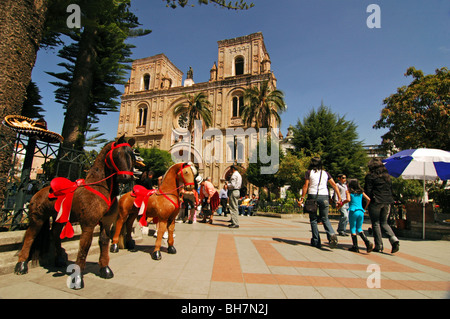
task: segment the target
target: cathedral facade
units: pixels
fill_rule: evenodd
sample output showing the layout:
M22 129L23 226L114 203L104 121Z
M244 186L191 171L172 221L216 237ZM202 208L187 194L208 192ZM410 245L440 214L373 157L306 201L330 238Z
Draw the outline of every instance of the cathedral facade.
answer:
M186 80L182 81L183 73L163 54L136 60L132 64L131 74L122 97L117 136L135 137L137 147L145 148L154 147L171 152L173 160L193 161L197 166L203 177L210 177L213 184L217 187L221 187L231 165L237 161L245 168L248 164L248 153L251 143L249 136L237 142L225 140L227 129L249 129L243 123L239 113L243 102L244 89L260 85L267 80L271 88L276 88L276 79L271 69L271 61L265 46L263 34L260 32L240 37L218 41L218 57L210 71L209 82L195 83L192 70L188 70ZM185 101L187 95L194 96L200 92L204 93L210 103L212 118L213 134L200 130L198 135L187 139L186 120L183 114L174 117L174 107ZM219 153L224 154L219 158L210 156ZM235 153L230 157L230 150Z

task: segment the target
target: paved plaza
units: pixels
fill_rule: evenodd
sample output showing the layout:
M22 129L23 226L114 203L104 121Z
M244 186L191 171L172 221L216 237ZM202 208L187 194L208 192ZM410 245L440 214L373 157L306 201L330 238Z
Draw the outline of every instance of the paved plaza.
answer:
M307 298L320 299L440 299L449 298L450 280L450 243L446 241L419 240L401 238L400 251L391 256L389 240L384 239L385 252L366 254L364 244L359 240L361 253L350 252L351 237L339 237L338 248L329 249L322 225L319 225L323 246L320 250L310 246L310 226L307 218L285 219L256 216L240 216L240 229L227 228L229 217L216 216L213 224L176 224L175 246L178 254L167 254L167 241L163 240L162 261L153 261L150 256L156 238L144 235L137 242L137 252L122 250L116 254L111 254L110 266L114 273L114 278L106 280L99 277L98 252L90 252L84 278L85 288L80 290L72 290L67 287L68 276L64 270L30 266L29 274L22 276L7 274L0 276L0 298L25 299L29 298L92 299L96 298L153 299L185 299L192 302L208 299L299 299ZM335 230L338 222L332 219L332 224ZM369 226L366 222L363 227L366 231Z

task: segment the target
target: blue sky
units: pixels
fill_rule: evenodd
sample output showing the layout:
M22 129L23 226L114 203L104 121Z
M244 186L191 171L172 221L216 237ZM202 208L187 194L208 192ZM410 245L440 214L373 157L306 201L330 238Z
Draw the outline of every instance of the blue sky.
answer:
M147 36L128 41L136 46L131 57L137 59L164 53L184 74L192 65L195 83L209 81L209 69L217 59L217 41L245 35L261 31L272 62L272 69L277 79L277 87L284 92L288 110L281 115L282 120L281 131L285 135L289 125L295 125L323 102L335 113L355 122L360 139L365 144L379 144L385 131L371 128L380 116L383 99L396 92L397 88L410 83L411 79L404 76L407 68L413 66L427 74L434 73L435 69L450 66L450 1L446 0L279 0L254 0L255 7L247 11L232 11L209 5L199 6L196 0L189 0L197 6L176 9L166 8L163 0L132 0L132 10L138 17L143 27L154 31ZM60 105L54 102L54 87L47 82L55 80L43 71L62 71L56 64L62 61L56 57L57 50L48 51L40 50L31 79L38 84L49 129L61 134L63 122L63 112ZM112 139L116 136L119 112L102 117L97 125L106 138ZM370 4L378 4L381 10L381 28L368 29L366 21L370 14L365 11Z

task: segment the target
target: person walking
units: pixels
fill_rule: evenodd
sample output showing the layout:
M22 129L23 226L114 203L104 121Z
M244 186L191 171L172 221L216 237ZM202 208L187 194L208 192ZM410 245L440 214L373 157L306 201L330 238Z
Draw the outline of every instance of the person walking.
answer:
M227 216L228 210L228 184L225 182L222 189L220 190L219 195L220 200L220 204L222 207L222 212L223 212L225 217Z
M365 244L366 245L367 253L370 253L373 249L373 243L370 242L365 235L362 229L362 225L364 220L364 213L367 209L370 202L370 198L364 193L362 188L359 183L357 179L351 179L348 184L348 189L346 192L346 199L341 203L345 205L349 203L348 207L351 234L353 246L348 250L355 252L359 252L359 249L357 235L361 237ZM367 201L364 209L362 203L363 198Z
M200 175L198 181L201 186L199 196L200 194L200 200L202 207L203 215L203 219L200 223L206 223L207 216L209 218L208 224L213 224L213 215L219 204L219 196L217 191L214 186L209 180L209 177L204 181Z
M390 209L390 205L395 201L392 194L392 182L387 170L381 160L377 158L372 158L368 164L369 172L365 177L365 182L364 191L370 199L369 212L369 216L371 220L374 240L375 244L374 252L382 252L383 250L382 231L387 234L391 247L391 253L398 252L400 243L392 230L387 221Z
M239 222L238 217L239 213L238 208L238 200L240 196L240 189L242 185L242 177L235 166L233 165L229 168L232 173L228 187L230 191L229 200L230 207L231 223L227 227L234 228L239 228Z
M309 213L312 234L311 245L314 247L321 248L321 242L318 227L318 220L322 221L324 227L329 241L330 248L336 248L338 241L337 236L332 227L328 218L329 206L329 194L327 184L329 183L336 193L338 197L338 203L342 202L342 198L334 180L328 172L322 169L322 162L320 158L314 156L311 161L309 168L305 175L305 183L302 189L302 197L298 203L302 205L307 194L307 199L317 199L319 215L317 211Z
M338 227L337 228L337 232L339 236L349 236L346 232L346 230L348 222L348 210L349 206L348 203L346 203L339 207L339 211L341 215L339 221ZM338 182L336 184L340 194L341 198L346 198L347 186L347 178L345 174L339 174L337 177ZM336 192L333 198L336 203L338 198L337 193Z

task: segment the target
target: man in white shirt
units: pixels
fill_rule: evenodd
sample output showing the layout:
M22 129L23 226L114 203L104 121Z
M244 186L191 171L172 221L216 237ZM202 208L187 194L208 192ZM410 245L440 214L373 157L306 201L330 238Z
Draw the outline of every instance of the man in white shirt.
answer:
M230 167L232 174L228 187L230 191L229 202L230 207L231 223L228 227L233 228L239 228L238 211L238 200L240 196L240 190L242 183L242 178L240 174L234 165Z

